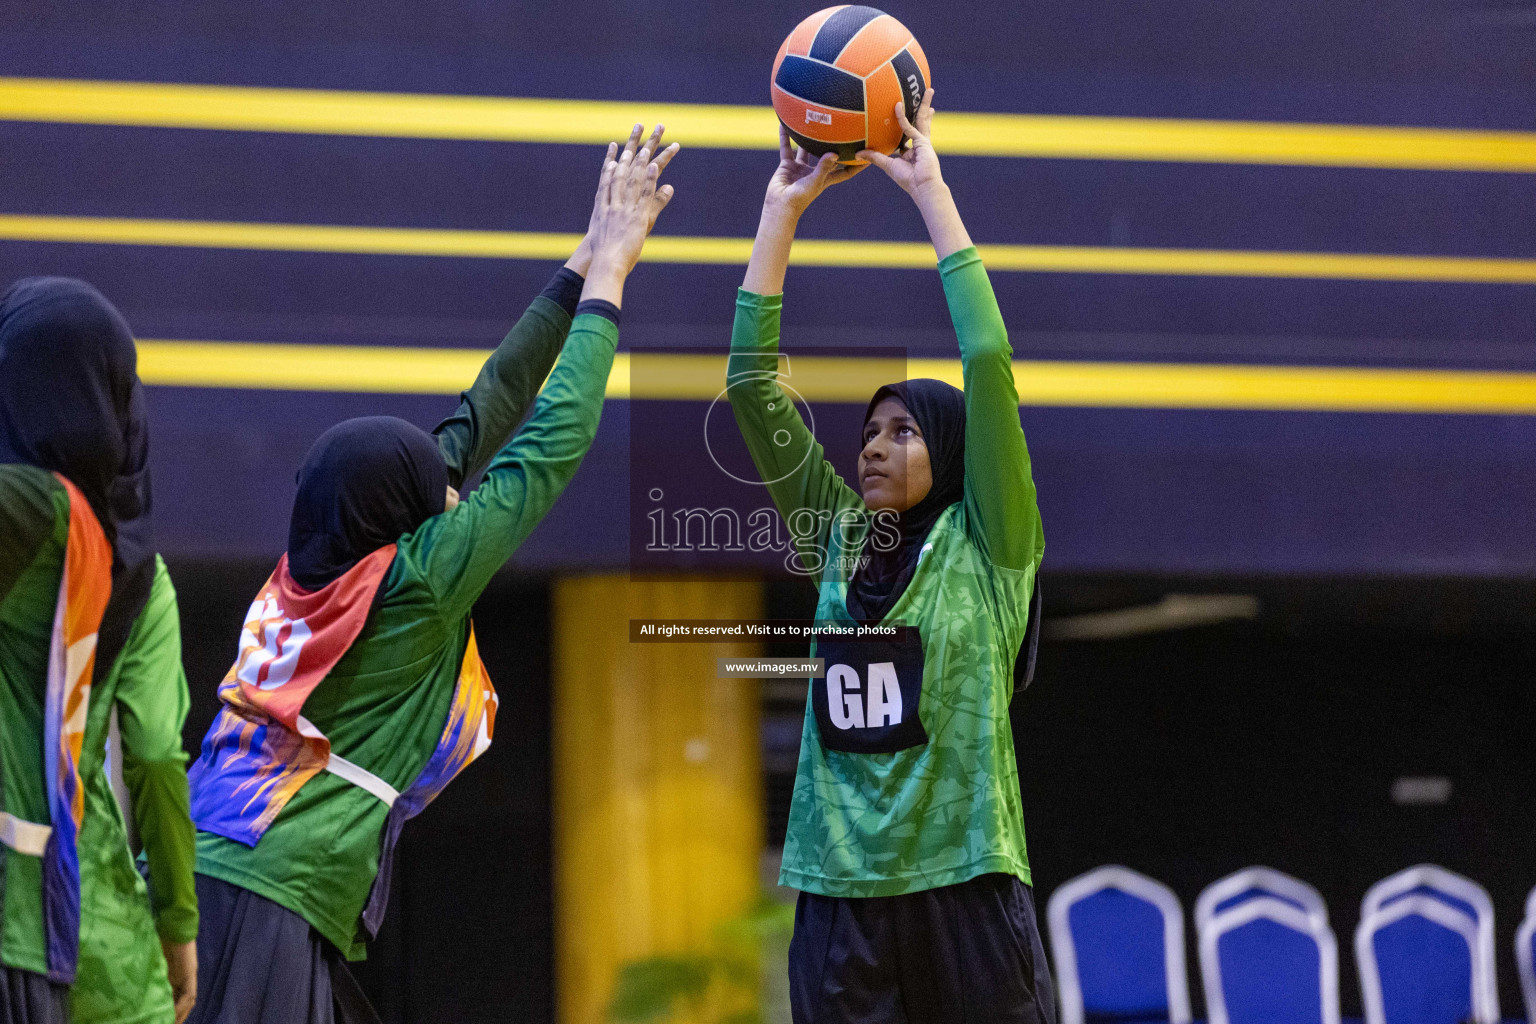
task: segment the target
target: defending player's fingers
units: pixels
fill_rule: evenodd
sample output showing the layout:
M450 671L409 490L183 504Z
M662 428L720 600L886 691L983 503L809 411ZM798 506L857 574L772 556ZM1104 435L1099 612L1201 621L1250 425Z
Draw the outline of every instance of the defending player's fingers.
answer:
M651 134L647 139L643 148L649 152L654 154L661 149L661 140L665 130L665 125L658 123L653 129Z
M623 207L630 203L635 189L635 181L637 166L642 170L649 162L638 164L636 158L638 142L643 126L637 124L619 157L614 176L611 199L614 204Z
M672 143L655 156L653 162L657 164L659 171L664 171L668 165L680 149L680 143Z
M614 173L617 167L616 157L618 150L618 143L610 143L600 173L596 201L599 205L606 200L610 193Z
M632 166L635 152L635 142L638 131L638 126L618 155L613 174L613 194L615 198L622 195Z
M630 169L633 188L632 195L636 201L647 199L654 193L661 167L655 160L655 155L648 142L638 152Z
M639 145L640 138L643 133L643 124L637 123L633 127L624 147L624 153L621 157L621 161L628 162L625 157L632 159Z
M661 136L665 129L663 125L658 124L641 147L636 157L636 163L643 166L650 163L659 149Z
M657 181L659 174L659 167L654 163L648 161L645 167L643 176L639 179L634 194L634 199L637 204L644 204L653 198L657 188Z
M620 145L616 143L610 143L610 156L605 162L600 182L596 200L599 207L604 206L612 201L615 194L615 190L621 167L620 160L622 153Z
M637 183L643 181L656 152L655 146L657 134L653 133L635 153L629 165L629 172Z
M667 184L658 189L652 199L653 208L651 216L652 224L660 213L670 202L674 194L673 185Z
M787 127L780 121L779 128L779 152L781 163L793 162L796 156L795 148L791 142Z

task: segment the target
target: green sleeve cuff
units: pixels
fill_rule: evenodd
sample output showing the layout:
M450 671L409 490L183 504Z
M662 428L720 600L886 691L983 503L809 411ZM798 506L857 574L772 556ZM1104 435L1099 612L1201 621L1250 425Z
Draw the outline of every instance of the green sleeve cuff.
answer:
M600 314L583 312L577 315L572 322L571 333L583 332L587 333L598 334L613 345L617 345L619 330L617 324Z
M196 940L198 928L198 914L193 875L195 859L195 833L189 814L189 791L185 769L180 762L124 762L124 778L130 793L132 808L148 867L151 905L159 935L165 942L180 943Z
M163 911L156 919L156 931L161 940L168 945L179 945L196 941L199 929L199 915L196 907L183 907L177 906Z
M783 298L782 294L762 295L739 288L730 347L733 353L773 354L776 361Z
M938 268L942 276L946 276L955 271L972 264L977 264L981 262L977 248L973 245L948 255L938 262Z
M574 312L574 317L590 313L600 316L618 326L621 319L620 307L605 299L584 299L579 302Z
M782 309L783 293L764 295L750 291L744 288L738 288L737 304L739 308L748 308L766 311L776 311Z

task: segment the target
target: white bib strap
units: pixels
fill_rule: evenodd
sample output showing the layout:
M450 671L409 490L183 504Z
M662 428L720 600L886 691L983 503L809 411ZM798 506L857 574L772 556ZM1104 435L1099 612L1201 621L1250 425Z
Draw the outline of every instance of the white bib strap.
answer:
M0 843L18 853L35 857L43 856L52 830L51 826L32 823L5 812L0 812Z
M396 790L382 779L353 763L331 752L326 767L327 771L353 784L375 796L387 806L392 807L399 794Z

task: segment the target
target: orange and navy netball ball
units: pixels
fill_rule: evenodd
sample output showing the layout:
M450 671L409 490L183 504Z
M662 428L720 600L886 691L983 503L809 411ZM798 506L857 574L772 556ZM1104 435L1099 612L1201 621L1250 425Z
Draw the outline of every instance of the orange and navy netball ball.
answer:
M931 80L925 55L910 31L896 19L872 7L846 5L823 9L800 23L781 46L773 68L771 92L774 109L796 143L816 156L835 151L841 164L861 164L854 155L863 148L893 154L903 142L903 133L892 109L901 100L911 121Z

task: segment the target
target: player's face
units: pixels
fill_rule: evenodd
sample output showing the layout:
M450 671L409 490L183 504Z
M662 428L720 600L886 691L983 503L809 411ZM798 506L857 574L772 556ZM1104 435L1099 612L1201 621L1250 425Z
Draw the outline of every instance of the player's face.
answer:
M923 499L932 487L932 476L928 450L919 426L902 403L894 398L886 398L877 405L865 425L863 436L864 445L859 458L858 470L863 499L870 510L886 509L903 512Z

